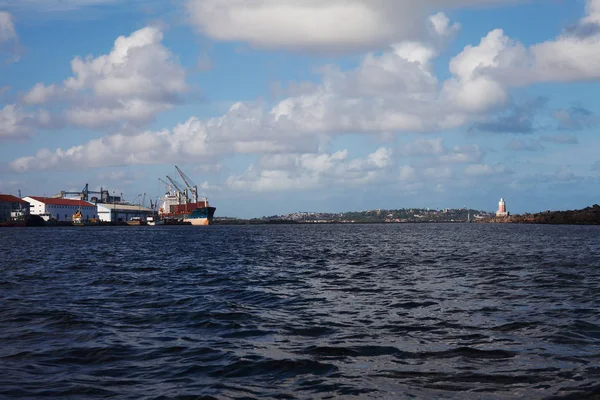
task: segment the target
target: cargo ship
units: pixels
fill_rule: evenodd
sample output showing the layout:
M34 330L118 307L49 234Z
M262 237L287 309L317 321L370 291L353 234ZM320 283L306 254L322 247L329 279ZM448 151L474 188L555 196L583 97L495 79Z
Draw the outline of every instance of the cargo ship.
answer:
M170 177L166 176L168 183L160 178L158 179L167 186L168 190L163 199L158 211L159 218L165 222L165 224L180 222L189 223L193 225L208 225L212 224L214 214L217 208L209 206L208 198L199 198L197 185L193 184L191 180L182 170L175 166L177 171L185 183L185 187Z

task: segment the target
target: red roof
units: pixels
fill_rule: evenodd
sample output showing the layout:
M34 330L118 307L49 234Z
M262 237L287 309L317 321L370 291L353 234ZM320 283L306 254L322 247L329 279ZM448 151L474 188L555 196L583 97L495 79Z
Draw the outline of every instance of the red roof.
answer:
M28 204L29 203L17 197L10 195L0 194L0 202L20 203L24 203Z
M69 206L90 207L96 207L95 205L85 201L76 199L54 198L49 197L29 196L30 198L38 201L48 205L64 205Z

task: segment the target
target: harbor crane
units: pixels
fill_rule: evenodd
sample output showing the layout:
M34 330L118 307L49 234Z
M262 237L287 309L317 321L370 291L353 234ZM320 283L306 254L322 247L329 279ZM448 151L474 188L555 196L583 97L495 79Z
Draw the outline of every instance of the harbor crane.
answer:
M89 194L93 194L100 195L100 199L97 197L92 197L91 201L96 201L100 200L100 202L105 203L113 203L117 201L120 202L122 197L122 193L120 197L110 196L109 191L101 187L99 191L89 190L89 186L87 182L84 188L79 192L66 191L62 191L58 194L52 197L57 198L64 198L75 195L81 200L85 201L89 201Z
M175 166L176 169L183 180L189 191L192 193L193 197L193 201L194 203L198 203L198 189L196 185L191 180L179 167Z

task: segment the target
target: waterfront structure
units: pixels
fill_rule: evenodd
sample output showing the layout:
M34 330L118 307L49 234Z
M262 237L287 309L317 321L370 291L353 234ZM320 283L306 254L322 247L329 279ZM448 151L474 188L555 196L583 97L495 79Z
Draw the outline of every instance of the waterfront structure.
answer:
M115 223L122 222L127 222L140 219L145 221L147 217L153 215L155 211L140 205L115 203L117 204L97 203L97 210L99 221Z
M61 221L72 221L74 213L80 212L83 220L91 220L97 218L97 208L95 205L85 201L77 199L54 198L48 197L28 196L22 199L30 204L30 215L40 215L46 221L52 220Z
M26 201L14 196L5 194L0 194L0 221L5 221L21 219L22 218L29 214L30 204Z
M506 209L506 204L503 198L501 198L499 202L498 209L497 213L496 211L496 216L499 217L505 217L509 215L509 214Z

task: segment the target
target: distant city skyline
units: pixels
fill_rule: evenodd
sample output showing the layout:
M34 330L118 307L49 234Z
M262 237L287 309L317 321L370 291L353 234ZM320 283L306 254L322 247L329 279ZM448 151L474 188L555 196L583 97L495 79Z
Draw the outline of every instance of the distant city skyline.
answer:
M181 167L217 209L215 216L248 218L302 211L331 212L410 208L467 208L496 212L499 198L505 199L511 214L582 208L600 202L600 135L600 100L600 0L549 1L537 0L381 0L314 1L296 0L241 2L237 0L126 1L122 0L0 0L0 193L27 196L50 196L65 191L106 189L131 201L144 195L153 200L166 192L158 178L176 177L175 164Z

